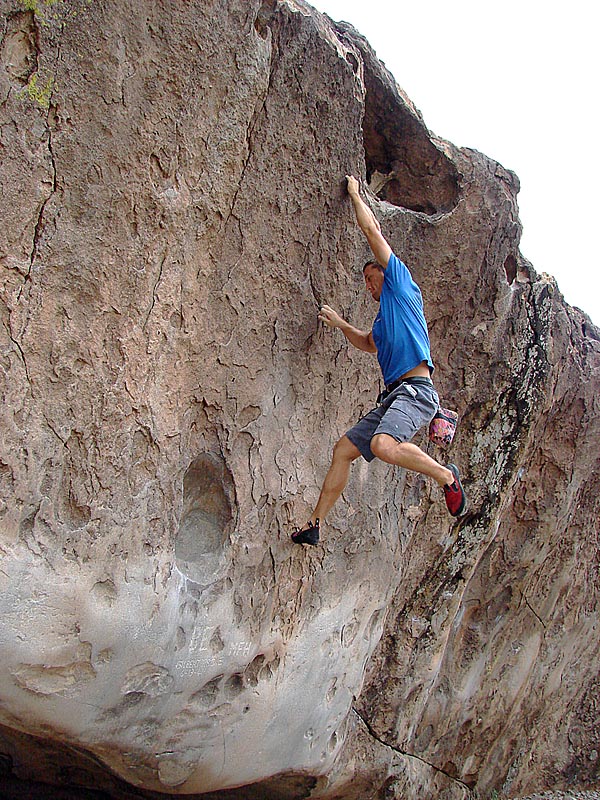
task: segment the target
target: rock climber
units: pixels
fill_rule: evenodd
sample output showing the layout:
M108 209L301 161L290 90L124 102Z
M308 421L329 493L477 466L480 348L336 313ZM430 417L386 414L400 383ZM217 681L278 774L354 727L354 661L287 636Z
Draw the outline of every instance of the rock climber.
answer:
M348 481L351 464L361 455L368 463L376 457L387 463L430 476L442 487L447 507L452 516L460 516L466 510L466 497L460 480L458 468L454 464L442 465L410 441L420 429L431 422L440 404L431 377L434 367L430 352L430 345L421 292L404 263L398 259L382 234L380 225L373 212L361 198L359 184L355 176L347 176L347 190L352 202L357 223L367 239L375 259L368 261L363 270L366 289L380 306L371 331L362 331L352 326L328 305L322 305L318 317L327 327L338 328L355 348L377 355L385 386L376 406L341 438L334 447L332 460L310 521L292 534L293 543L315 545L319 542L320 525L342 493Z

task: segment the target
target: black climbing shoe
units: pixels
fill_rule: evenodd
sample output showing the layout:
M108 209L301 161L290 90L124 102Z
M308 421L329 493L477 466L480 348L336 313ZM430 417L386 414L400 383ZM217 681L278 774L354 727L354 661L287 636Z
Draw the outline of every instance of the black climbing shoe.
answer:
M312 521L308 522L309 527L305 529L295 531L291 536L293 542L299 544L317 545L319 541L319 528L320 522L317 518L314 525Z

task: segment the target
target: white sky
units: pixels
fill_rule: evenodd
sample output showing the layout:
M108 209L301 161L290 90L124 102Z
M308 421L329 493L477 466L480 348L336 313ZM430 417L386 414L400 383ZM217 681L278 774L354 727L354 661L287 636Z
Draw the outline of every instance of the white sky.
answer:
M522 187L518 199L523 232L520 249L537 271L554 275L567 301L588 313L596 324L600 326L600 260L596 240L598 235L597 204L600 191L600 146L597 123L598 119L600 68L596 6L591 0L491 0L311 0L312 5L335 20L349 21L365 37L421 113L429 129L458 146L473 147L517 173Z

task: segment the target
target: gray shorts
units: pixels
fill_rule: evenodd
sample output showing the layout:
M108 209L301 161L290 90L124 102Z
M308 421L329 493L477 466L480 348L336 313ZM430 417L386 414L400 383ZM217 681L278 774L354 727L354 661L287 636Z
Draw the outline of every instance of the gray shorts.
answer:
M371 439L377 434L388 434L400 443L410 441L422 426L428 425L438 409L439 399L432 382L424 378L426 382L410 383L403 382L379 405L366 415L346 433L347 438L356 446L365 460L370 463L375 457L370 448Z

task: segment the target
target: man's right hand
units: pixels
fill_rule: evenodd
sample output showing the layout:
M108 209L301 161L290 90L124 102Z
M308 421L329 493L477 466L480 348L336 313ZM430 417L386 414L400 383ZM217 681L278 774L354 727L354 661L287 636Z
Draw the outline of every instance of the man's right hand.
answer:
M323 305L320 310L318 317L319 320L325 323L328 327L335 328L341 327L345 321L337 312L327 305Z

